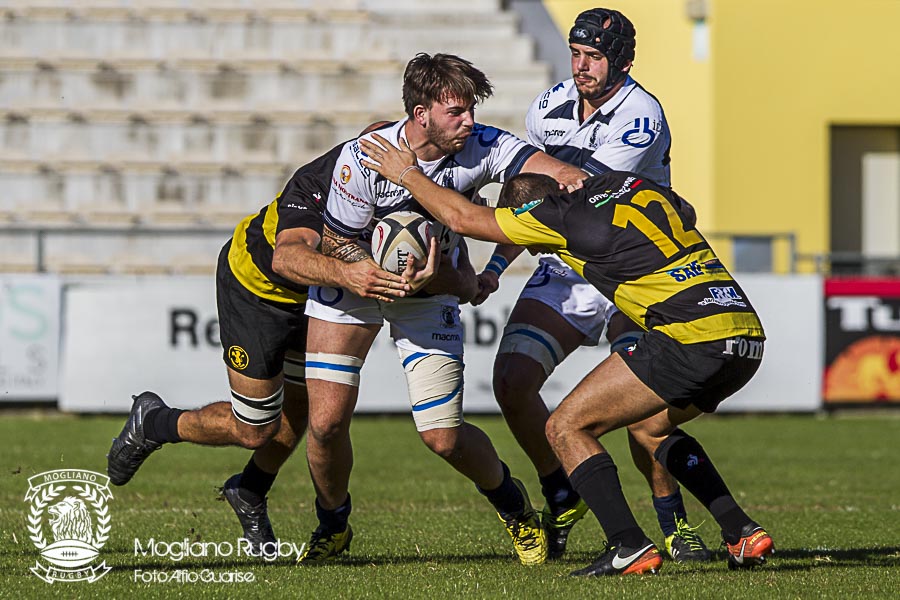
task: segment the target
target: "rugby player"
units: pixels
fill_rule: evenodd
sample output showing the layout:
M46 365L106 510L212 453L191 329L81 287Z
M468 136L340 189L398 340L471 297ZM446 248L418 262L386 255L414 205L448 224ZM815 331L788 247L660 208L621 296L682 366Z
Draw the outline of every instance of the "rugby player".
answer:
M663 563L658 549L637 524L622 492L615 464L598 439L607 432L637 424L655 444L654 457L708 509L721 528L730 568L759 565L775 549L771 537L739 507L700 443L677 426L705 412L714 412L720 402L744 386L759 369L766 334L746 295L695 228L688 204L671 190L632 173L612 171L588 179L581 190L559 195L557 181L537 174L521 175L504 184L497 210L471 204L453 190L440 187L422 172L415 153L404 139L398 149L378 133L371 140L362 140L363 165L393 182L401 183L433 216L459 234L487 241L524 246L532 252L554 252L645 330L633 349L619 349L603 361L576 386L547 421L546 434L574 487L598 519L607 537L607 550L592 564L571 574L589 576L653 572Z
M468 302L477 291L474 269L469 277L443 278L446 263L456 263L458 236L447 230L439 236L443 252L437 278L419 295L388 304L352 295L337 287L312 286L306 311L310 318L307 366L310 407L307 457L316 492L316 508L320 522L299 562L317 562L338 555L348 547L353 534L348 520L352 503L348 488L353 456L348 427L357 399L361 368L378 331L387 319L405 371L414 421L423 443L473 483L498 512L512 539L518 558L524 564L540 564L546 559L547 547L543 529L524 489L498 457L488 437L480 429L464 421L462 411L463 377L463 332L459 317L459 301ZM547 172L568 185L578 185L585 174L576 168L556 160L506 132L474 122L475 105L492 94L492 86L484 74L463 58L445 54L419 54L408 63L403 76L403 101L407 117L381 132L391 140L405 139L420 153L427 176L447 188L467 193L469 197L488 182L503 180L523 171ZM344 145L334 173L326 207L322 252L349 261L366 260L368 253L357 241L365 235L373 220L400 210L423 210L400 185L390 182L364 166L358 140Z
M579 346L595 346L605 326L612 353L635 343L640 330L593 286L555 255L543 256L509 316L494 363L494 393L510 429L536 468L547 503L542 515L551 558L562 556L571 527L585 514L587 507L575 492L543 433L550 414L540 395L540 389L557 366ZM635 28L625 16L615 10L596 8L579 13L568 36L573 77L536 96L525 119L528 141L553 156L579 167L594 176L611 170L633 171L663 187L670 187L670 132L661 104L629 75L635 53ZM675 561L705 561L713 556L695 529L688 525L686 510L678 485L646 448L653 443L640 437L647 432L631 427L628 434L633 460L650 485L653 505L665 540L666 551ZM498 246L479 279L480 293L472 303L478 305L499 287L500 274L523 249L517 246Z
M157 394L147 391L135 397L130 414L120 435L114 439L108 455L108 473L114 485L126 485L149 455L164 444L187 441L203 445L234 445L256 450L241 474L233 476L224 484L223 493L240 519L245 537L255 548L276 540L267 514L266 496L277 473L306 431L308 401L304 375L307 323L304 308L309 284L339 285L360 296L390 302L412 290L406 278L381 270L373 260L348 263L317 253L323 224L322 215L333 169L343 145L339 145L296 171L276 200L241 221L219 255L216 284L220 336L231 390L231 402L216 402L192 411L168 407ZM386 124L381 121L364 130L369 131Z

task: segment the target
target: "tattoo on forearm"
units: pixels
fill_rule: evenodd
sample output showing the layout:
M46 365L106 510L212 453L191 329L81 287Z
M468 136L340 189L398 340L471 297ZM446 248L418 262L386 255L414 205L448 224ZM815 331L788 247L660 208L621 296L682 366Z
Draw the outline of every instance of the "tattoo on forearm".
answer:
M349 263L359 262L366 259L370 256L362 247L357 244L355 239L339 236L329 229L325 228L322 241L322 253L327 256L330 256Z

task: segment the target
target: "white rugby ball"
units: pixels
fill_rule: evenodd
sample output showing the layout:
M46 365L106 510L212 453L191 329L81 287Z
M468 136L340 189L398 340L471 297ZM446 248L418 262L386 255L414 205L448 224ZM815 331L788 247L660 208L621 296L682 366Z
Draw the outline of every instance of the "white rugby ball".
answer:
M374 259L384 270L397 274L402 274L411 256L418 260L425 259L433 236L433 223L419 213L408 211L402 211L389 214L376 225L372 234L371 251Z
M42 557L51 563L60 567L69 568L74 568L82 566L90 562L99 555L96 548L82 541L76 540L60 540L44 548L41 552Z

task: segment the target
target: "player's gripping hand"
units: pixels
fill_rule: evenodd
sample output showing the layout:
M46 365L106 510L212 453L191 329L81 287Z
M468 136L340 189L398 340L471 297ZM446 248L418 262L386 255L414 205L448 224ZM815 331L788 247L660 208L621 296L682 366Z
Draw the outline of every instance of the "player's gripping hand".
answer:
M417 259L408 260L407 265L402 275L409 285L409 295L413 294L421 289L429 283L439 271L439 243L436 238L432 238L429 249L429 253L426 261L417 260Z
M395 146L377 133L372 133L372 141L360 138L360 144L366 155L376 161L362 160L363 165L372 169L393 183L400 185L402 176L412 168L417 168L418 163L416 154L410 147L405 139L400 139L400 147Z
M350 263L342 263L342 281L341 286L357 296L376 299L386 302L392 302L397 298L402 298L411 293L411 286L404 277L389 272L382 269L371 259Z
M493 293L499 289L499 277L494 271L484 271L477 275L478 292L471 301L472 306L477 306L481 304Z

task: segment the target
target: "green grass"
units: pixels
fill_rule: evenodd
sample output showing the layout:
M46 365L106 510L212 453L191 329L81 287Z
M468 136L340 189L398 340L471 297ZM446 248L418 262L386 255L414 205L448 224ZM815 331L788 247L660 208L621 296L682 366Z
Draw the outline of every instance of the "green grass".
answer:
M659 576L583 580L567 577L567 572L590 562L601 547L602 535L595 519L590 516L572 532L566 559L529 570L515 563L506 533L486 502L465 479L428 452L418 439L410 417L357 418L351 428L357 457L352 480L354 541L348 560L324 567L299 568L287 561L269 564L234 559L188 558L179 563L134 555L134 539L235 541L241 531L227 504L217 500L216 487L246 462L246 450L192 447L186 444L167 447L151 457L130 485L112 490L112 536L100 554L114 570L96 583L44 583L28 572L39 557L25 530L27 476L52 469L79 468L105 472L105 452L123 419L0 414L0 438L3 442L0 492L0 598L64 597L351 598L539 598L634 597L638 598L897 597L900 586L900 469L895 461L900 422L896 414L830 418L804 417L716 417L703 419L686 427L703 442L744 508L770 531L779 550L768 566L751 572L728 572L723 559L707 565L677 565L667 561ZM301 543L315 526L312 491L301 449L284 469L270 496L270 510L278 537ZM646 485L629 461L624 435L612 435L607 444L617 462L625 491L644 529L661 542ZM471 418L489 434L515 474L524 480L536 504L541 502L536 477L499 417ZM255 583L135 583L134 570L204 570L253 572ZM691 497L688 512L711 547L719 542L717 527Z

